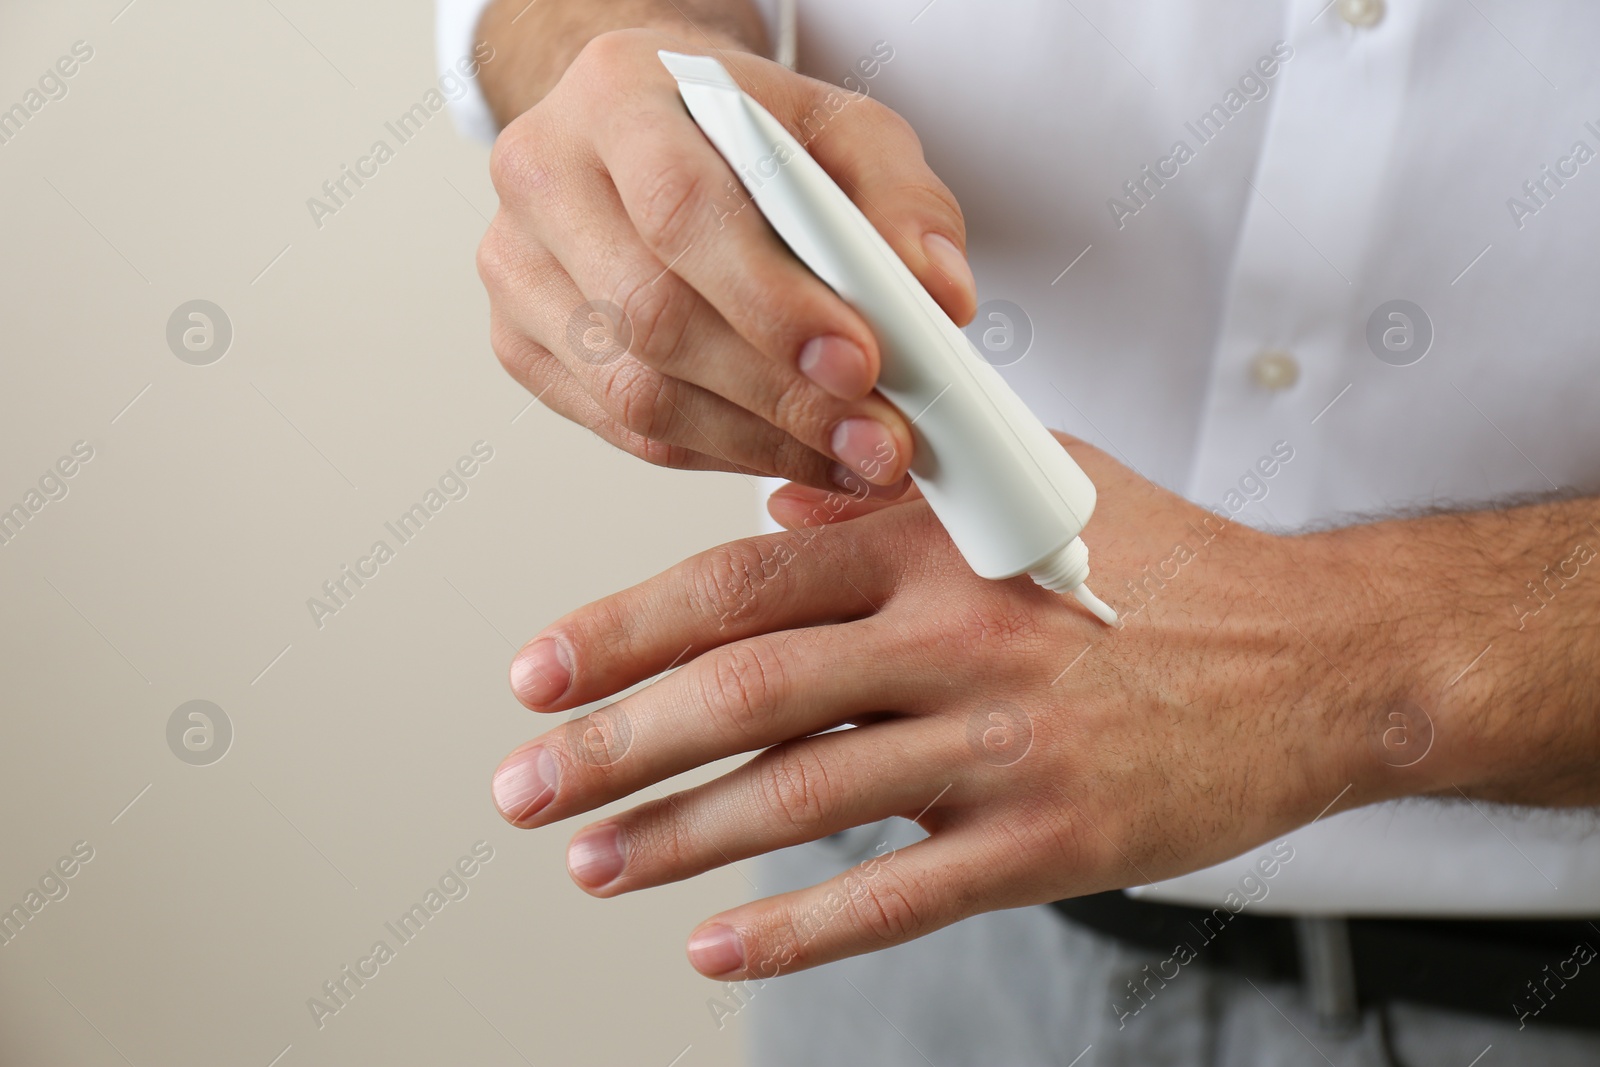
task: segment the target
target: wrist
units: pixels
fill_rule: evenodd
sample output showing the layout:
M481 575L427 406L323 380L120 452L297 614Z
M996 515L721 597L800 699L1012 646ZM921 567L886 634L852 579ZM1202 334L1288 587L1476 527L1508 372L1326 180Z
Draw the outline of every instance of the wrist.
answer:
M1448 789L1449 762L1456 754L1440 741L1438 696L1448 678L1441 678L1442 646L1450 644L1432 602L1437 594L1416 560L1380 525L1362 525L1294 538L1303 570L1313 585L1309 614L1321 624L1305 633L1310 667L1322 667L1329 684L1322 696L1327 746L1324 787L1347 788L1335 811Z
M708 24L671 17L650 20L639 27L672 39L680 48L696 53L705 51L746 53L764 58L771 58L772 51L762 26L746 27L727 22Z
M1484 734L1477 710L1483 706L1489 675L1478 669L1494 635L1486 625L1487 607L1470 603L1483 562L1475 558L1441 557L1439 539L1416 537L1413 523L1392 521L1355 526L1315 536L1328 568L1330 597L1345 644L1339 663L1350 679L1345 706L1346 727L1352 740L1349 774L1356 805L1428 794L1456 795L1457 786L1469 788L1493 765L1495 742Z
M492 0L478 22L478 38L490 45L502 60L480 72L479 85L495 118L502 127L544 98L556 85L579 54L597 38L623 30L647 31L663 38L662 45L698 52L708 49L766 55L770 54L763 21L747 3L718 3L707 13L705 4L647 2L598 4L590 0L547 0L531 5L522 0Z

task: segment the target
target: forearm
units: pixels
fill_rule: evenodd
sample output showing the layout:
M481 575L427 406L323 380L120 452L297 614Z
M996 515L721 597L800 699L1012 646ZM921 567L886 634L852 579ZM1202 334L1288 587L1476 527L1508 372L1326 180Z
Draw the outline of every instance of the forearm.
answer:
M570 63L591 39L609 31L634 28L651 28L679 39L686 47L734 49L767 55L768 44L762 19L750 0L532 0L492 0L479 23L478 34L502 61L483 67L479 83L497 123L503 126L536 103L554 86Z
M1379 748L1369 764L1396 794L1430 793L1545 806L1600 805L1600 499L1583 500L1383 522L1319 535L1347 578L1328 592L1365 587L1370 594L1350 606L1351 640L1348 649L1325 651L1352 681L1363 707L1350 709ZM1413 766L1401 768L1381 750L1383 731L1400 727L1420 744L1431 722L1431 750ZM1407 701L1426 712L1426 721L1405 711Z

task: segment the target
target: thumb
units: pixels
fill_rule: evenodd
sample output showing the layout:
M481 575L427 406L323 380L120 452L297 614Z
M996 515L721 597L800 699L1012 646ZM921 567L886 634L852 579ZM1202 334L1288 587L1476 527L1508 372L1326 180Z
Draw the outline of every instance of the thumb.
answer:
M964 218L953 194L926 163L919 138L905 118L866 95L807 79L811 92L799 92L791 102L790 127L807 150L839 184L941 307L961 326L971 321L976 309L976 284L966 258L966 232Z

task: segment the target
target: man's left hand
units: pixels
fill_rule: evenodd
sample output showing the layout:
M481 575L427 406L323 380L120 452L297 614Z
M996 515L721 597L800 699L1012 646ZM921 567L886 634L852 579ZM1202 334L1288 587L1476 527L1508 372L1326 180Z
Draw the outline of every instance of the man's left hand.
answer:
M1372 756L1370 723L1405 693L1394 671L1377 669L1376 654L1393 636L1352 616L1379 596L1368 576L1324 535L1278 537L1229 522L1150 483L1084 442L1065 443L1100 489L1100 507L1086 530L1098 591L1123 614L1115 629L1024 577L993 582L974 575L923 500L836 496L789 484L768 505L787 532L725 544L555 622L517 656L512 686L527 707L553 713L611 696L672 666L679 668L651 685L523 745L498 768L495 803L514 825L534 828L591 810L689 770L741 752L760 754L724 776L582 828L569 849L571 875L588 893L607 897L672 881L894 815L916 820L930 836L814 887L736 907L703 923L690 939L691 962L708 977L764 978L900 943L974 914L1166 879L1228 859L1335 809L1438 787L1427 764L1401 775Z

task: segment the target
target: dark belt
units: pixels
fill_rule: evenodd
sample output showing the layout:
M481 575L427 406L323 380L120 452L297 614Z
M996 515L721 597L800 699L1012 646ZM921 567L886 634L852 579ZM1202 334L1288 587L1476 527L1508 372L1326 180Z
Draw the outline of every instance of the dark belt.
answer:
M1353 986L1353 1002L1362 1006L1401 1001L1540 1025L1560 1025L1600 1031L1600 922L1574 920L1351 919L1333 925L1339 932L1332 969ZM1178 969L1199 965L1267 980L1306 982L1309 973L1328 972L1327 938L1306 936L1317 924L1282 916L1267 916L1136 900L1117 891L1055 902L1052 907L1071 921L1152 954L1151 965L1134 977L1134 985L1172 979Z

